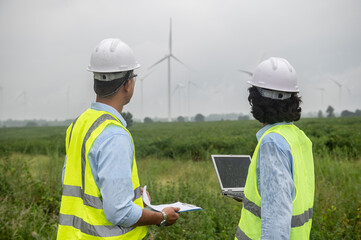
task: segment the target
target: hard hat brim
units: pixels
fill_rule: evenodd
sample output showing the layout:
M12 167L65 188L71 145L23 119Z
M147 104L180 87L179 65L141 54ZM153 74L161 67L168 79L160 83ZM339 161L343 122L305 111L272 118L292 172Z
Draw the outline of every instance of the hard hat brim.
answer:
M142 65L138 64L134 67L124 68L119 68L119 71L118 69L114 70L115 69L111 70L106 70L102 69L102 70L93 69L89 66L87 67L87 71L101 73L107 73L122 72L134 70L140 68L141 66Z
M265 87L260 84L256 84L251 81L248 81L246 82L252 86L258 87L260 88L272 90L286 92L294 93L298 93L299 91L299 89L285 89L277 88Z

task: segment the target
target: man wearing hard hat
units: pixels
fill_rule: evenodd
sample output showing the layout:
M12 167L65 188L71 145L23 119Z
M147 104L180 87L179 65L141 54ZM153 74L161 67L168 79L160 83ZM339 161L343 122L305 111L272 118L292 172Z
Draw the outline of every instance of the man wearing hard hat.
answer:
M245 189L244 203L239 224L236 231L235 239L309 239L312 220L315 184L314 175L314 167L311 141L293 122L300 119L301 111L300 105L301 100L297 93L299 92L295 70L286 59L279 58L269 58L258 65L249 84L253 85L249 89L249 100L254 118L263 123L263 128L256 134L258 141L249 169Z
M105 39L98 44L92 53L88 70L94 73L94 88L96 95L96 102L70 125L66 134L66 158L63 173L63 186L57 238L61 240L78 239L143 239L147 232L145 225L153 225L166 226L174 224L178 218L178 208L169 207L160 212L155 212L144 209L135 156L133 139L126 127L126 123L121 114L124 105L128 104L132 97L135 84L135 77L134 70L140 67L135 58L131 49L124 43L118 39Z

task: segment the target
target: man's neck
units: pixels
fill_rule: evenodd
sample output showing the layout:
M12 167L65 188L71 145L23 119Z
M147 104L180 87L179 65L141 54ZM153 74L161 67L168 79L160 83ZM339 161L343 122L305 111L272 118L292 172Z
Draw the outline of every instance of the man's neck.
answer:
M117 101L114 97L107 98L103 98L98 96L96 98L96 102L102 103L110 106L117 110L120 114L121 114L124 104L123 105L121 101Z

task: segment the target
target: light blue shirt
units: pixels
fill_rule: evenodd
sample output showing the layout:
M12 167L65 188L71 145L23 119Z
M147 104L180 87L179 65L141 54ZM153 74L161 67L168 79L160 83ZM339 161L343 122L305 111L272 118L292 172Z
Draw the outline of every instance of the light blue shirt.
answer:
M270 133L263 138L260 145L256 171L257 177L257 184L258 190L261 196L261 239L290 239L292 212L293 205L292 202L295 196L294 179L294 172L293 159L290 147L287 141L280 135L276 133ZM260 130L256 134L258 141L267 130L276 125L293 124L291 123L282 122L282 123L271 124L267 125Z
M99 189L102 197L104 212L107 220L113 224L125 227L129 227L136 223L140 218L143 213L141 207L133 203L134 193L131 175L132 175L132 167L134 150L130 135L121 127L111 125L106 127L94 142L88 155L89 162L95 182ZM110 113L120 120L124 127L127 126L126 122L118 111L109 105L96 102L91 104L91 109ZM66 164L66 158L63 170L63 180Z

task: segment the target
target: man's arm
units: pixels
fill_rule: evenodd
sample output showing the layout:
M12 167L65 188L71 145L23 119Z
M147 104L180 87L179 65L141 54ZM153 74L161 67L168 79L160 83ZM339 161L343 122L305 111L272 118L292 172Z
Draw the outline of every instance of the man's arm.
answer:
M265 137L262 142L258 158L258 162L260 169L260 184L259 189L261 197L261 239L289 239L290 235L292 214L292 203L293 199L292 194L294 188L294 184L291 164L292 158L288 143L279 135L269 134L269 136ZM282 144L278 144L280 140Z
M116 225L124 227L158 224L163 220L163 213L146 210L133 203L134 194L131 174L133 155L133 151L131 139L128 135L120 134L113 134L109 135L108 133L120 129L113 129L116 127L107 127L107 132L101 134L93 145L93 148L89 155L89 162L95 161L90 164L93 171L97 173L95 179L102 195L104 212L108 221ZM168 208L163 210L167 216L167 225L173 225L179 216L177 212L179 209Z

